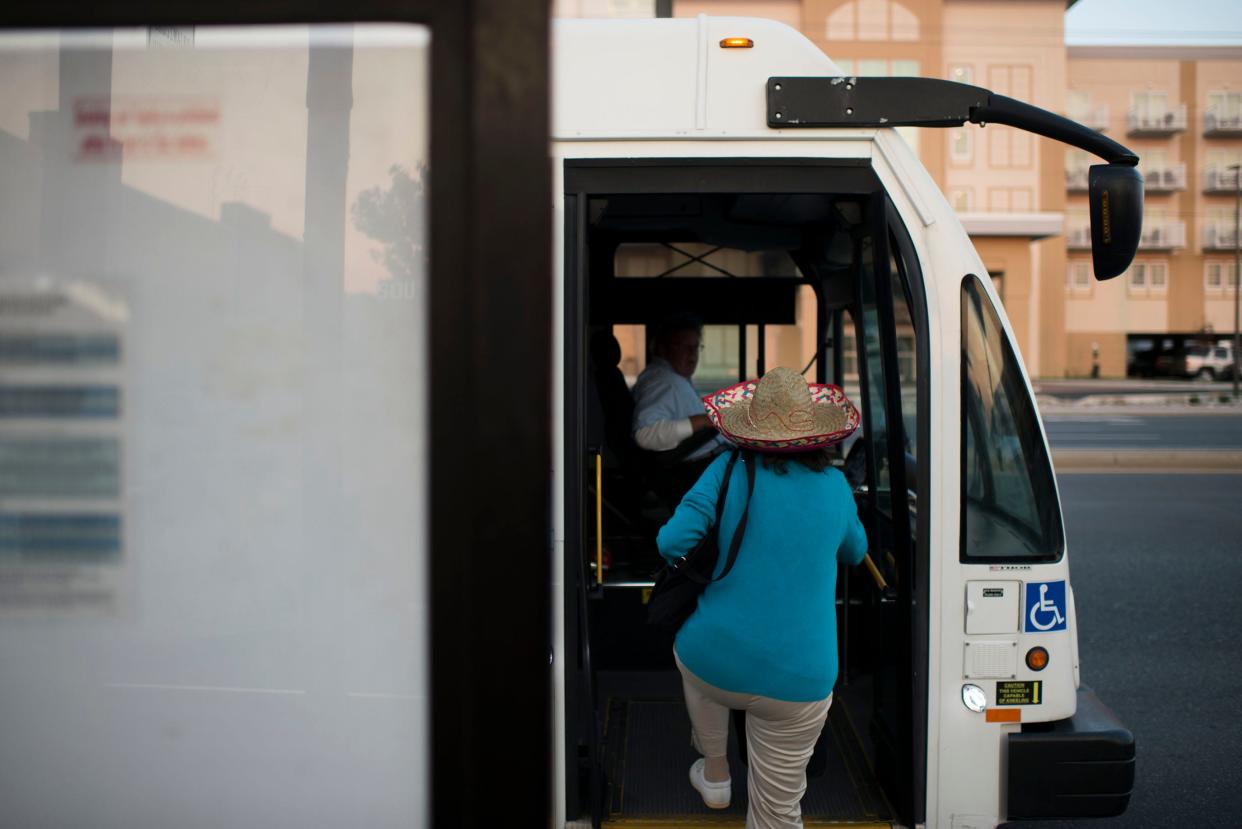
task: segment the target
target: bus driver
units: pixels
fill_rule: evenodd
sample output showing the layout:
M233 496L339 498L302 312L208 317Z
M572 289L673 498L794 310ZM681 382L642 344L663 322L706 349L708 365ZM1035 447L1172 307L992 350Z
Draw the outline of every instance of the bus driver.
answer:
M663 456L670 462L669 483L676 490L673 494L673 505L697 478L708 462L726 446L724 439L716 433L705 412L701 395L696 391L690 380L696 370L702 348L702 321L697 315L679 314L665 319L655 329L652 348L652 358L639 376L633 389L634 404L633 435L638 446L650 452L670 454Z

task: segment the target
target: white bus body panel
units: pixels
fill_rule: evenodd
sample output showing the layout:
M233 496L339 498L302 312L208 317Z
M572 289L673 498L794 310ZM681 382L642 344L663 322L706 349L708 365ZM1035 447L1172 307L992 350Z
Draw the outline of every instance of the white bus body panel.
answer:
M1069 582L1068 560L1003 569L1001 565L963 564L959 557L961 470L961 291L965 275L978 275L1016 353L1017 345L999 299L964 228L925 168L895 130L770 129L766 125L765 81L773 75L835 75L839 69L799 32L771 20L701 17L696 20L628 21L558 21L554 26L554 95L553 162L555 295L554 444L558 452L564 441L564 163L570 159L709 158L869 159L911 236L922 273L927 315L930 441L923 451L930 468L929 492L920 498L919 508L929 512L927 827L997 825L1005 816L1005 735L1020 726L986 722L984 714L969 711L961 701L966 641L1009 641L1020 656L1037 643L1050 651L1050 666L1038 675L1019 667L1014 679L1042 679L1047 703L1022 710L1025 722L1061 720L1074 714L1076 703L1076 630L1072 616L1065 631L1036 635L1019 632L966 637L965 583L978 580ZM558 462L553 482L555 664L565 665L561 554L565 554L564 472ZM566 773L563 669L555 669L555 751L558 788ZM730 35L754 38L754 49L721 49L717 42ZM565 825L563 791L557 790L555 825ZM973 680L994 700L994 680Z

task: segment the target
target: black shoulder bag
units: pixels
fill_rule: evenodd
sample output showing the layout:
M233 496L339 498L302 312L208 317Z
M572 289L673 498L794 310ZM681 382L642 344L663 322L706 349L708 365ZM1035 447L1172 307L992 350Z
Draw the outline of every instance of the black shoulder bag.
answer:
M717 500L715 522L697 546L684 556L664 566L657 574L648 605L647 622L665 631L675 634L697 607L698 598L708 584L725 578L734 565L747 522L750 498L754 487L755 473L753 457L743 457L743 463L746 468L748 485L747 503L731 541L725 566L717 579L712 577L719 555L719 530L732 471L741 451L735 449L726 466L723 483Z

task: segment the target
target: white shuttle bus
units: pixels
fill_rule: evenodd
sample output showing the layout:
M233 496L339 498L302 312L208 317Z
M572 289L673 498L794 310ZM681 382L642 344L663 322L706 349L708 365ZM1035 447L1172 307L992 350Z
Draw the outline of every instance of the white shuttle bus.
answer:
M829 719L811 764L803 810L807 825L919 826L978 829L1011 820L1120 814L1133 781L1134 739L1080 679L1074 593L1056 483L1044 431L1010 326L984 265L942 193L894 127L1006 123L1092 150L1109 162L1093 168L1091 190L1096 275L1104 279L1122 272L1135 252L1143 195L1133 153L1063 118L977 88L928 79L847 77L801 33L769 20L700 17L696 20L564 21L554 24L552 152L556 226L555 412L555 633L556 825L719 825L684 778L693 754L668 638L647 628L642 616L659 559L652 538L670 508L648 485L673 458L637 451L628 442L630 404L622 378L633 380L647 328L669 312L695 311L704 321L704 352L694 381L705 391L760 374L781 359L815 381L843 384L862 412L861 434L844 459L877 568L843 572L837 604L842 669ZM734 821L744 817L744 747L734 757Z

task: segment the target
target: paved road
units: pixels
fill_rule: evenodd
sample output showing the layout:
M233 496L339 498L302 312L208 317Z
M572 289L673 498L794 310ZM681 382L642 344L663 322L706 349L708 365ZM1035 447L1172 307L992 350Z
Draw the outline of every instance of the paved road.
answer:
M1226 414L1090 414L1046 414L1044 419L1052 450L1133 448L1144 449L1242 449L1242 412L1231 412Z
M1237 827L1242 819L1242 783L1237 758L1241 728L1237 705L1242 696L1242 543L1242 475L1074 475L1060 478L1080 629L1082 677L1137 735L1137 783L1128 813L1114 820L1012 824L1014 829L1064 827L1107 829L1138 827Z

